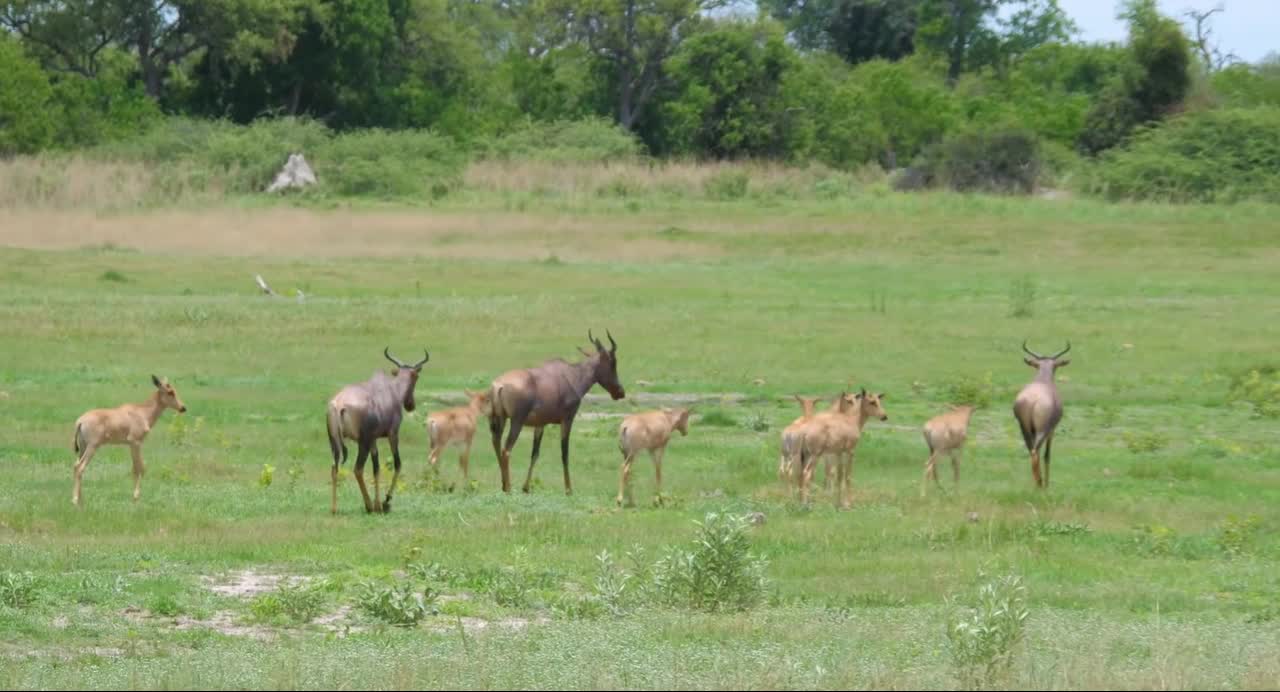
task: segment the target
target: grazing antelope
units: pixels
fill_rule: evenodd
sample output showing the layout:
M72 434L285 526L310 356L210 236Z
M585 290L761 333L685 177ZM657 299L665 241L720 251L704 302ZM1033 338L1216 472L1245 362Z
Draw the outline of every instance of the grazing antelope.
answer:
M510 454L524 425L534 428L531 462L522 492L529 493L532 475L539 453L544 426L551 424L559 425L561 430L561 446L565 493L572 494L569 466L569 442L572 425L584 396L595 384L599 384L616 400L624 398L625 392L617 377L617 344L606 330L611 346L608 350L588 332L588 337L597 350L593 354L579 348L586 360L572 364L558 358L549 360L535 368L508 371L492 381L490 425L493 446L499 462L503 492L510 492ZM509 418L511 426L505 445L501 445L502 432Z
M1063 405L1053 378L1056 370L1069 364L1071 360L1062 358L1071 348L1069 340L1064 350L1052 356L1042 356L1028 349L1024 339L1023 349L1030 357L1023 360L1038 371L1036 377L1020 391L1015 400L1013 410L1023 436L1025 445L1030 455L1032 472L1037 487L1048 487L1051 445L1055 430L1063 415ZM1040 470L1040 446L1044 447L1044 476L1042 481Z
M660 502L662 493L662 474L661 467L663 454L673 432L678 430L684 437L688 432L689 408L676 409L664 409L627 416L619 427L619 447L623 457L620 475L619 493L617 497L617 505L622 506L625 498L628 505L632 505L629 485L629 481L633 460L640 451L648 450L654 463L656 478L655 502Z
M134 481L133 502L140 499L140 484L144 469L141 447L145 439L164 411L170 408L182 413L187 410L174 388L167 380L152 375L152 381L156 389L146 401L140 404L125 404L115 408L90 410L79 417L74 426L73 447L78 456L74 469L72 504L81 506L82 475L98 448L104 445L126 444L130 446L133 461L132 472Z
M958 484L959 478L959 458L967 437L967 429L975 407L971 405L962 405L929 420L923 427L923 435L931 455L926 462L921 491L922 498L927 494L927 480L931 477L940 485L936 469L936 463L939 456L946 454L950 456L953 469L954 482Z
M449 445L456 444L462 447L459 459L464 484L469 483L469 456L478 418L489 410L490 391L476 392L464 390L469 404L432 413L425 419L430 445L429 463L432 470L436 468L441 454Z
M885 421L889 418L882 405L883 393L869 394L863 389L858 395L843 394L837 410L822 412L814 415L803 428L801 446L801 462L796 472L802 504L808 501L808 485L812 478L818 458L828 455L835 455L837 465L836 494L840 508L848 508L852 502L851 479L853 456L866 420L873 417Z
M332 489L331 513L337 514L337 480L339 465L347 460L346 438L356 441L358 447L355 474L367 512L390 512L393 493L401 471L401 460L398 443L402 412L415 410L414 392L422 367L429 359L429 353L424 350L424 359L411 365L404 364L389 353L389 346L383 355L397 367L393 375L378 370L367 382L345 386L329 401L327 409L327 428L329 441L334 460L331 473ZM393 479L384 500L380 499L380 467L376 441L381 438L387 438L393 457L394 465ZM372 456L375 491L371 500L363 476L366 458Z

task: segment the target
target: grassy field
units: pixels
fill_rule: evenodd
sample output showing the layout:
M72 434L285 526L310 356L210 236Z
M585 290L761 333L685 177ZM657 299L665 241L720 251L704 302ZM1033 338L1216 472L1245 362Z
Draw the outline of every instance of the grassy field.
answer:
M1280 447L1264 384L1242 395L1250 370L1274 378L1280 329L1280 223L1275 208L1126 206L1092 202L871 194L825 201L542 200L534 193L465 196L425 209L239 205L142 212L6 208L0 211L0 464L0 683L10 688L866 688L947 688L970 682L946 635L951 600L968 605L992 579L1018 574L1026 588L1025 638L1011 649L1011 667L982 684L1023 688L1280 688ZM428 473L423 417L507 369L574 354L589 328L617 336L625 401L593 392L572 435L573 497L562 494L557 444L545 445L533 494L503 496L486 430L477 434L471 465L475 488L448 490L460 476L451 450L437 478ZM402 438L406 471L393 514L368 517L347 474L332 518L323 413L327 396L383 367L382 348L409 358L426 346L432 352ZM690 546L707 513L763 513L766 522L749 530L752 550L768 559L765 599L746 612L703 612L663 602L636 572L625 608L601 610L601 551L648 566L671 546ZM791 393L834 394L849 383L885 394L889 420L869 424L854 465L855 508L837 512L828 493L799 508L775 480L779 431L797 414ZM190 411L165 414L144 448L148 472L134 505L126 447L101 451L86 473L83 510L71 507L72 423L85 409L144 399L152 372L170 378ZM674 439L664 461L665 504L616 509L618 415L685 400L697 404L689 436ZM1067 410L1054 448L1053 487L1036 492L1010 409L1015 391L1032 376L1018 348L1025 337L1042 352L1072 341L1072 364L1058 375ZM942 466L943 489L921 498L922 423L957 399L988 401L975 416L958 486ZM398 583L430 584L438 610L412 627L392 627L359 606L364 592ZM642 458L633 476L637 499L652 497L652 465ZM513 458L513 477L525 473L531 436L524 434ZM258 272L288 298L265 298L252 285Z

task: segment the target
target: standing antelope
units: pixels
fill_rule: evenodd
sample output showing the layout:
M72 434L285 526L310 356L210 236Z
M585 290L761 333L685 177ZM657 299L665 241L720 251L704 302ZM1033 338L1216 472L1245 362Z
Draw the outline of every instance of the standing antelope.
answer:
M573 422L584 396L593 385L599 384L608 391L614 401L624 398L625 392L617 377L617 344L606 330L611 346L608 350L588 332L589 338L596 349L595 354L579 349L585 357L583 361L571 364L561 359L552 359L535 368L508 371L492 381L490 425L493 446L499 462L503 492L510 492L510 454L524 425L534 427L534 434L531 460L523 491L528 494L535 464L538 458L544 425L555 424L561 427L561 446L565 493L572 494L569 466L569 440ZM512 424L504 447L501 438L508 418Z
M630 415L622 421L619 431L619 447L623 457L617 503L621 507L625 500L632 505L629 483L632 463L636 455L641 451L648 450L654 463L656 478L655 502L661 502L662 490L662 459L667 445L673 432L678 430L684 437L688 432L689 408L677 409L665 409Z
M140 404L125 404L115 408L90 410L79 417L74 426L73 447L78 456L74 469L72 504L81 506L82 474L100 446L113 444L126 444L130 446L133 461L132 472L134 481L133 502L140 499L140 484L144 469L141 447L145 439L165 409L171 408L183 414L187 409L168 380L152 376L152 381L156 389L146 401Z
M959 457L966 440L968 426L975 407L971 405L962 405L928 420L923 428L923 435L931 455L926 461L921 490L922 497L927 494L927 480L931 477L940 485L936 469L937 458L943 454L949 454L953 469L954 482L958 484L959 478Z
M346 439L355 440L358 447L355 474L367 512L390 512L393 493L401 471L401 460L398 443L402 412L415 410L414 392L422 367L429 359L429 353L424 350L425 359L408 366L390 354L388 346L383 355L397 367L393 376L379 370L366 382L345 386L329 401L327 409L327 428L329 441L334 460L331 473L332 489L331 513L337 514L337 480L339 465L347 460ZM388 439L394 462L393 479L384 500L380 500L380 469L377 440L384 437ZM372 456L375 491L371 501L363 475L366 458Z
M476 392L464 390L469 404L432 413L425 419L430 445L429 465L432 469L436 469L441 454L451 443L462 447L459 459L464 485L469 484L469 457L478 417L489 410L490 391Z
M815 404L823 397L802 397L798 395L792 395L802 407L802 415L796 419L781 432L780 456L778 473L779 481L788 482L791 478L795 463L799 456L803 427L815 413ZM833 411L841 410L846 404L846 398L842 395L834 398L833 402L828 410ZM825 486L830 488L830 463L826 468Z
M802 504L808 501L808 485L812 478L818 459L826 455L835 455L837 464L836 492L840 508L848 508L852 503L851 478L853 456L865 423L871 416L886 422L888 417L882 406L883 393L869 394L863 389L858 395L843 394L839 409L816 414L803 426L801 448L801 462L796 472Z
M1055 430L1063 415L1063 405L1054 380L1055 369L1069 365L1070 359L1061 359L1071 348L1070 341L1064 350L1052 356L1046 357L1031 351L1024 340L1023 349L1030 357L1023 360L1038 371L1036 377L1018 393L1014 403L1013 411L1022 433L1025 445L1030 455L1032 472L1037 487L1047 487L1049 483L1051 445ZM1040 470L1040 456L1039 449L1043 445L1044 451L1044 476L1042 481Z

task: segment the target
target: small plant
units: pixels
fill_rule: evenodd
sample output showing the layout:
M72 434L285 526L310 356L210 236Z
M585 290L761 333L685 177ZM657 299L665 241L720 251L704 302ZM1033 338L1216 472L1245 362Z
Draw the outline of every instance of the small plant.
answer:
M1030 525L1029 531L1034 537L1068 536L1085 535L1091 533L1092 529L1086 524L1074 522L1045 521L1041 520Z
M250 609L254 616L261 620L273 620L283 617L297 624L308 623L322 612L324 605L324 584L310 585L300 582L286 583L282 584L273 592L259 595L250 605Z
M1013 281L1010 292L1010 317L1023 319L1031 318L1034 314L1036 295L1036 286L1034 280L1029 276L1025 276Z
M119 283L125 283L130 280L125 275L118 271L113 269L111 269L103 272L100 276L100 280L105 281Z
M298 481L304 473L301 467L295 464L290 466L287 472L289 479L289 491L292 493L295 489Z
M750 180L748 174L742 171L731 170L718 173L707 179L704 184L704 190L708 198L721 201L729 201L741 199L746 196Z
M202 325L209 321L210 317L209 312L201 308L191 308L189 307L184 309L184 316L187 321L194 325Z
M721 409L711 409L702 414L698 422L700 425L718 427L737 427L738 423L733 417Z
M750 550L750 525L746 517L711 513L700 523L692 550L673 549L653 567L653 586L655 593L661 594L675 605L682 605L710 612L747 610L758 604L763 598L767 587L766 560Z
M358 607L367 614L375 618L396 626L409 626L414 625L423 619L438 612L436 605L438 594L428 587L418 590L410 582L400 582L390 586L367 581L359 585L356 599Z
M261 487L267 488L272 484L275 467L268 464L264 464L261 471L259 481Z
M529 606L533 599L533 590L530 585L531 579L528 573L527 549L522 545L516 548L512 564L500 568L489 583L489 591L495 602L500 606L516 608L524 608Z
M763 412L758 411L748 415L744 421L744 426L748 429L757 432L767 432L770 428L770 424L768 418Z
M175 446L185 447L194 444L194 438L198 436L203 427L204 417L195 417L188 420L188 416L177 416L169 426L169 436Z
M1224 522L1219 531L1218 544L1228 557L1237 558L1247 553L1252 538L1259 528L1260 520L1256 515L1251 515L1242 519L1234 516L1229 516Z
M598 570L594 585L594 596L604 610L615 617L624 615L630 610L628 601L630 595L628 588L632 575L616 565L611 555L605 550L596 556Z
M1167 555L1171 553L1175 543L1176 536L1171 528L1161 525L1143 525L1138 527L1138 532L1133 539L1134 547L1138 552L1153 555Z
M38 595L38 584L34 576L29 573L19 573L6 571L0 573L0 604L10 608L19 609L33 605Z
M963 375L952 379L943 386L943 393L949 403L956 405L973 405L981 409L990 405L994 390L991 373L987 372L980 378L973 376Z
M1269 367L1251 370L1245 375L1236 379L1233 383L1229 395L1232 400L1245 403L1251 408L1255 416L1265 418L1280 418L1280 369Z
M1154 453L1166 447L1167 441L1162 435L1155 433L1132 432L1126 431L1123 436L1126 446L1130 452L1136 455Z
M1025 635L1025 622L1029 614L1026 604L1026 589L1020 577L1012 575L986 581L979 589L974 607L960 607L952 601L945 629L952 662L962 686L971 689L992 687L1010 668L1017 650Z
M168 617L178 616L183 610L176 597L172 593L158 593L152 597L148 603L147 609L153 614Z

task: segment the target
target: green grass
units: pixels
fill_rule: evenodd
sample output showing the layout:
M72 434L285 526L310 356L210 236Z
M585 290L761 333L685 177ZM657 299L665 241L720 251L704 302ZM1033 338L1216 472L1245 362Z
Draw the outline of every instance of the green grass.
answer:
M1280 684L1280 521L1280 457L1274 422L1232 396L1232 382L1278 362L1277 214L1266 207L1160 207L943 196L774 207L752 200L611 218L609 200L569 213L614 224L576 245L554 204L526 213L556 241L520 259L510 243L542 241L499 228L510 213L466 206L468 232L493 218L492 260L481 233L460 244L382 252L371 234L368 257L330 257L288 244L251 258L154 250L152 234L69 252L19 248L34 230L0 231L0 414L0 595L0 657L0 684L20 688L391 688L436 687L951 688L961 683L947 648L948 596L973 597L985 575L1020 574L1030 615L1004 685L1029 688L1273 688ZM471 454L473 489L461 488L456 449L443 455L439 480L429 475L423 418L507 369L574 353L589 328L616 336L627 400L592 394L572 432L573 497L563 495L556 429L549 431L531 495L503 495L483 422ZM565 606L596 587L602 550L619 561L638 545L650 561L689 543L708 512L763 512L768 521L751 529L751 549L768 559L766 602L743 613L696 614L649 599L617 616ZM323 403L340 387L384 367L383 346L403 357L432 350L402 435L405 468L392 515L366 516L348 466L332 518ZM802 509L776 483L778 432L799 414L791 394L833 395L850 384L885 393L889 421L869 423L854 464L855 508L839 513L826 492ZM71 507L72 422L86 409L143 399L153 373L170 379L190 411L164 414L143 449L148 471L135 505L126 447L101 450L86 472L83 510ZM663 462L664 504L616 510L618 415L677 401L695 404L689 435L673 439ZM1042 352L1072 341L1072 364L1058 373L1067 411L1053 450L1052 488L1035 492L1009 406L1030 376L1019 347L1025 337ZM944 463L942 491L919 497L925 451L919 425L957 399L990 402L975 413L956 488ZM360 609L362 589L410 583L439 597L415 627L396 627ZM308 579L295 589L277 580L247 595L213 590L244 572ZM636 498L652 496L653 465L642 455L631 476ZM257 295L255 272L283 291L302 287L306 302ZM517 487L531 448L527 430L513 455ZM333 210L335 222L361 228L367 212ZM656 241L680 250L659 260L648 252Z

